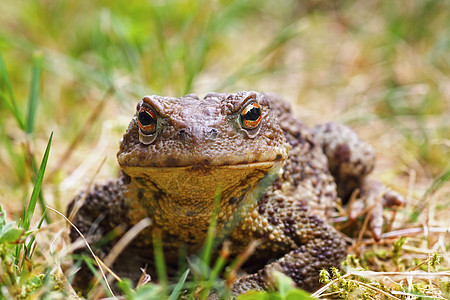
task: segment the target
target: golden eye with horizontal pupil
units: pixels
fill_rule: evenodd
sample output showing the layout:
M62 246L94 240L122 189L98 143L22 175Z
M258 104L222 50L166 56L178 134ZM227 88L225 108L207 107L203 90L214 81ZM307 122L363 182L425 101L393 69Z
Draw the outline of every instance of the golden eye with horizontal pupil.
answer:
M258 103L254 102L246 106L244 110L241 112L240 117L241 126L245 129L249 129L249 130L257 128L261 121L261 109Z
M138 124L141 130L144 134L151 134L155 132L157 128L157 119L154 111L146 107L142 107L139 112L138 115Z

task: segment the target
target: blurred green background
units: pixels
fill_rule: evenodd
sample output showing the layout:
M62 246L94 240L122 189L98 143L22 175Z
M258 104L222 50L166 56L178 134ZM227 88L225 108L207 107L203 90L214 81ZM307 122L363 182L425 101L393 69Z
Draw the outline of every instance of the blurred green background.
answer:
M379 158L377 175L406 191L411 174L426 185L449 167L450 97L450 16L450 1L433 0L413 1L322 1L318 0L300 1L289 0L271 1L185 1L179 0L157 1L101 1L3 0L1 4L0 33L0 49L3 60L0 111L0 195L2 204L20 211L28 197L36 167L39 163L51 132L54 136L44 188L47 201L63 211L73 194L91 178L105 156L107 162L101 169L98 180L116 175L115 155L120 138L134 112L136 102L145 94L180 96L192 92L202 95L210 91L229 92L248 90L279 93L293 104L296 115L311 124L333 120L349 123L376 148Z
M134 113L137 101L147 94L174 96L196 93L202 96L211 91L226 92L249 90L279 93L292 104L294 113L309 125L334 120L351 125L378 152L375 176L407 197L407 205L391 216L387 231L415 227L421 229L441 226L442 236L434 240L428 232L408 240L410 249L403 256L406 268L417 269L432 251L440 248L445 258L449 257L444 236L449 226L448 216L450 205L450 44L450 0L366 0L362 1L288 0L268 1L254 0L218 1L161 0L155 1L127 0L70 1L66 0L0 0L0 203L10 219L21 219L15 235L44 226L37 239L33 233L28 240L5 242L4 214L0 211L0 279L1 295L38 294L56 287L71 290L59 269L68 260L64 221L54 213L41 214L45 203L64 213L71 198L93 178L97 181L116 176L118 172L115 156L121 137ZM401 270L398 264L399 250L393 252L394 262L385 261L385 254L392 252L388 244L368 245L357 256L372 270ZM42 193L32 195L32 189L40 184L38 171L49 137L54 132ZM380 248L381 258L371 255ZM442 268L448 271L448 258ZM435 284L440 284L441 278L435 276ZM34 213L36 201L41 209Z

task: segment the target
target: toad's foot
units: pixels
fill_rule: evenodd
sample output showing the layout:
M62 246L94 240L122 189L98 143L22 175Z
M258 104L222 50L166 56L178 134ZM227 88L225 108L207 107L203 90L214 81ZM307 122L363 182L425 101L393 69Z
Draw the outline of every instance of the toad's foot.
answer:
M369 225L375 240L379 241L382 233L383 219L383 212L384 208L394 208L402 206L406 203L404 197L397 192L392 190L390 190L378 181L369 179L366 178L361 186L361 197L350 203L348 208L350 221L354 220L366 210L370 210L370 221Z
M346 255L347 245L345 241L332 226L324 223L319 231L322 234L293 250L273 262L268 264L257 272L239 278L233 286L233 294L236 295L244 293L251 290L263 290L268 291L276 289L276 282L272 272L277 271L283 273L293 279L297 286L308 291L312 291L316 289L320 286L319 275L322 269L329 269L334 266L339 266L340 262L344 259Z

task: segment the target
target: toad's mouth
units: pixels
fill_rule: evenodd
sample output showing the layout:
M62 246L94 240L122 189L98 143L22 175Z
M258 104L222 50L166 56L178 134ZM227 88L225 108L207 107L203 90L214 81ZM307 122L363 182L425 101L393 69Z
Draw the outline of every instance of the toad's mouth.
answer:
M279 165L283 164L284 160L280 159L271 161L255 162L246 163L228 164L216 165L204 164L202 163L184 166L134 166L123 164L119 164L122 170L129 175L133 177L133 174L140 173L146 174L154 172L185 172L183 171L192 172L210 172L216 169L234 169L238 170L253 169L264 169L268 167Z
M229 149L221 149L211 148L186 150L179 153L159 153L158 151L142 147L132 151L118 151L117 158L119 165L123 168L134 167L149 168L155 167L162 168L197 168L208 169L220 167L237 166L250 167L254 165L263 164L281 161L285 161L288 156L288 147L265 150L263 149L255 149L252 151L243 151L230 153Z

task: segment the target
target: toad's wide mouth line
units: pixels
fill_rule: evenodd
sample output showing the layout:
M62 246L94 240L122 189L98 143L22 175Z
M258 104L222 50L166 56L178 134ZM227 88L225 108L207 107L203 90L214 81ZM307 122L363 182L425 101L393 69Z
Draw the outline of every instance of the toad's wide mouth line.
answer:
M215 165L207 164L195 164L183 166L136 166L121 164L119 164L121 168L130 169L130 168L143 170L146 169L153 169L157 170L170 169L194 169L192 170L201 169L210 169L214 168L214 169L218 168L223 169L221 168L230 169L244 169L249 168L266 167L277 164L281 164L285 161L282 159L278 160L246 163L230 164Z

